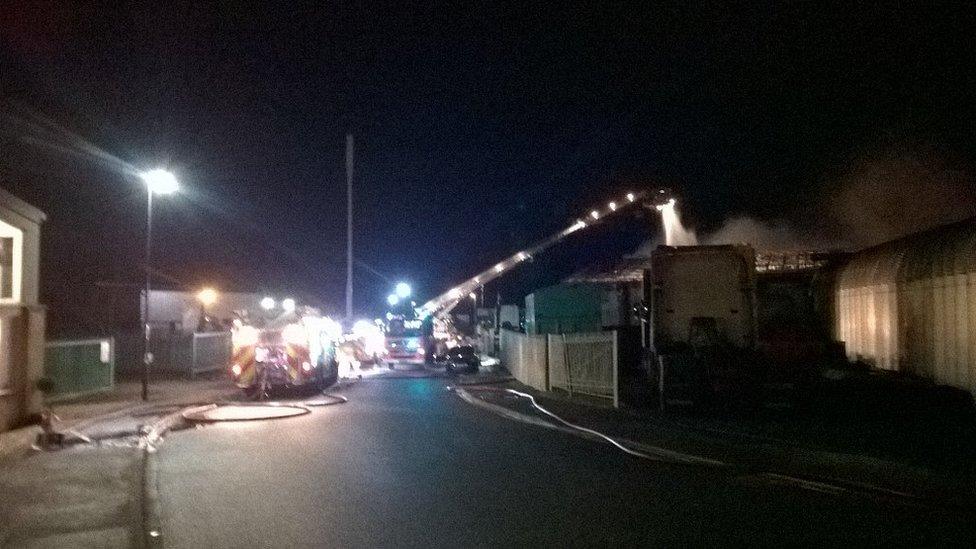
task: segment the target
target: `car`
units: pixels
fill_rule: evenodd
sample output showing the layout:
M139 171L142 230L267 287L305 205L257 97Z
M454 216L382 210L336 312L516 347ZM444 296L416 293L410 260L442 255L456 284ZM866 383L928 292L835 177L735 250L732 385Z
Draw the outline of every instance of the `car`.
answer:
M445 355L445 369L448 374L465 373L469 374L478 372L480 365L480 358L475 351L474 347L469 345L463 345L449 349Z

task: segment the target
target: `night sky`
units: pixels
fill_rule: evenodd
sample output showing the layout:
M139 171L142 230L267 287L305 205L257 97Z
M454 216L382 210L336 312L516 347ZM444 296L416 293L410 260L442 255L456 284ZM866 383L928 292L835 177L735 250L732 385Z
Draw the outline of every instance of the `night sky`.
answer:
M241 8L234 3L154 2L123 8L68 7L65 2L5 3L0 15L0 174L4 187L46 211L42 288L54 331L83 330L88 293L96 281L139 281L146 197L140 183L118 166L167 167L177 174L186 192L157 200L155 239L160 284L294 293L336 311L342 306L345 270L344 133L352 132L356 145L356 309L377 313L394 280L405 279L427 298L558 229L613 193L668 184L679 192L684 218L706 235L730 218L748 216L809 245L863 245L976 212L971 163L976 159L976 71L972 43L973 16L963 8L920 12L891 1L864 8L801 2L706 8L654 3L656 7L510 4L286 3L265 12ZM492 289L510 302L591 262L604 262L630 252L659 233L653 217L626 216L566 243Z

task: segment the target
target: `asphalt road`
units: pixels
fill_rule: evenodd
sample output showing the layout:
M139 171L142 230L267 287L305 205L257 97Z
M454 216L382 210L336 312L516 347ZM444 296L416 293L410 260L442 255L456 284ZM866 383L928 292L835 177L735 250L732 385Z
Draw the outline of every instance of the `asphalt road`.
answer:
M170 547L324 547L609 546L713 545L728 546L972 545L973 522L957 513L856 496L821 493L788 485L776 485L750 474L644 461L624 454L609 446L502 418L465 403L446 388L444 379L370 379L348 389L349 404L315 409L312 414L282 420L218 424L170 434L156 455L163 540Z

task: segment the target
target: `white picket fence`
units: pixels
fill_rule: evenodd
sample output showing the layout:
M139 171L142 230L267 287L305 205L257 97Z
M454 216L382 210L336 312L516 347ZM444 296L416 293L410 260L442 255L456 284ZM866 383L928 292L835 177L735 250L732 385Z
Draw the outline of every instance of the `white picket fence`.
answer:
M545 335L529 335L502 329L500 340L500 358L503 364L517 380L531 387L541 390L561 389L573 394L582 394L611 399L616 407L619 403L618 378L618 352L616 331L606 332Z

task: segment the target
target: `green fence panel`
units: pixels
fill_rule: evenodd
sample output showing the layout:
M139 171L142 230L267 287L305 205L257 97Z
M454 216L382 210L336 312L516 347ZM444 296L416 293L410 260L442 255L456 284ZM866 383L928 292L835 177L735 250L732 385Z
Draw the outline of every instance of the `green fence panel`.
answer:
M44 376L53 382L52 396L67 396L107 390L112 388L114 383L115 357L113 338L100 339L48 342L45 347Z

